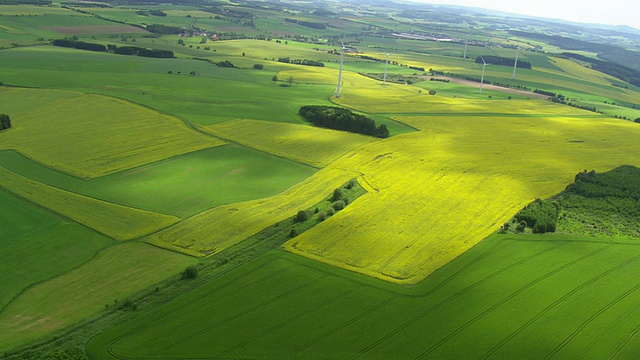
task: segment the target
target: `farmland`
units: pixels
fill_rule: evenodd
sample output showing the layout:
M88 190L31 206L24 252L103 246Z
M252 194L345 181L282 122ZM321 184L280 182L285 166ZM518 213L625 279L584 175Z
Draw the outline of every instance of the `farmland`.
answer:
M11 116L11 127L0 132L0 239L0 357L4 359L82 356L99 359L126 358L631 358L640 348L637 335L640 323L637 237L614 229L600 213L582 209L561 220L564 234L495 233L528 203L560 193L585 168L601 173L625 164L638 166L640 89L624 79L597 71L564 54L563 46L494 29L530 30L531 23L475 13L462 15L431 7L413 12L399 5L325 4L327 9L287 1L278 3L154 4L100 5L92 4L0 5L0 113ZM382 139L314 127L297 112L306 105L340 106L369 117L389 128L390 137ZM487 65L482 91L477 86L483 66L474 62L475 56L513 57L518 45L520 58L533 64L512 78L512 66ZM172 52L172 59L117 54L114 49L128 46ZM104 52L52 46L54 38L104 45ZM610 36L583 30L602 43L634 43L633 35ZM476 28L463 60L465 25L473 17ZM572 33L572 28L534 22L541 32ZM333 94L341 72L341 97ZM575 51L596 58L598 50Z
M198 357L320 357L345 358L351 357L376 358L382 356L421 358L461 357L511 358L571 357L604 358L612 355L627 358L637 346L633 337L640 319L640 312L632 304L638 301L640 285L634 275L639 265L640 254L636 243L601 239L549 236L536 239L520 236L493 236L451 262L415 287L397 288L295 256L272 252L197 289L128 323L107 331L92 340L88 347L89 354L96 359L125 358L171 358ZM537 339L535 348L531 346L530 339Z

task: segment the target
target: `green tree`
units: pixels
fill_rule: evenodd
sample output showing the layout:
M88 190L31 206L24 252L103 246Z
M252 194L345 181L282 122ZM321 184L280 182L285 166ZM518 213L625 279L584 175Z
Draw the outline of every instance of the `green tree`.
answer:
M341 199L343 196L343 192L341 188L336 188L333 193L332 198L331 196L331 201L334 202Z
M198 269L194 266L190 266L186 267L182 274L181 278L184 279L193 279L197 278L198 274Z
M310 215L308 211L306 210L299 210L297 214L294 217L294 221L297 222L302 222L307 221L310 217Z
M279 81L277 74L276 76L275 74L272 78L272 80L274 84L278 81Z
M293 82L293 78L291 75L288 79L289 88L290 87L291 87Z
M11 128L11 121L9 116L5 114L0 114L0 130Z

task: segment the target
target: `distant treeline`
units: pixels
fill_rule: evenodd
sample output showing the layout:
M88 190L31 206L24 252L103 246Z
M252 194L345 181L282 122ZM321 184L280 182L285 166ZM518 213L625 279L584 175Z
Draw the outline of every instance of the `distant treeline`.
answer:
M305 59L291 59L288 57L284 57L286 58L278 58L278 62L294 64L310 66L324 67L325 66L323 62L313 60Z
M326 24L322 23L309 22L307 21L293 19L289 18L285 18L284 21L286 22L298 24L302 26L308 27L310 28L323 30L326 29Z
M140 15L145 16L151 15L161 17L166 17L167 15L166 13L160 10L154 9L152 10L142 10L136 11L136 14Z
M107 47L105 45L74 40L68 39L57 39L53 41L53 45L55 46L73 48L92 51L105 52L107 51Z
M2 5L17 5L21 4L38 5L51 5L53 1L45 0L1 0L0 3Z
M130 46L125 46L119 47L115 45L110 45L106 46L101 44L89 43L81 41L66 39L57 39L53 41L53 45L63 47L102 52L112 51L116 54L127 55L136 55L145 57L160 58L173 58L175 54L171 51L154 49L148 49L140 47Z
M590 64L592 69L596 70L615 77L623 81L627 82L636 86L640 86L640 71L634 69L627 66L621 65L606 61L590 58L584 55L564 52L562 56L579 60Z
M135 55L144 57L161 58L173 58L174 54L172 51L155 49L148 49L139 47L131 46L127 46L117 47L113 46L114 53L124 55Z
M556 36L512 30L508 33L518 36L542 41L567 50L572 50L587 51L597 53L599 58L616 64L630 67L640 72L640 53L636 51L628 50L620 47L607 44L601 44L584 41L561 36Z
M300 108L299 113L302 116L308 121L317 126L337 130L347 131L376 137L385 138L389 136L389 132L385 124L376 127L375 121L363 115L354 113L347 109L329 106L320 106L308 105Z
M500 65L509 66L513 67L515 62L515 58L506 58L498 56L489 55L485 56L477 56L474 63L483 64L483 58L486 63L493 65ZM530 69L532 68L531 63L527 61L521 60L519 59L517 63L517 68Z
M187 31L179 27L165 25L159 24L151 24L146 26L146 30L156 34L165 35L179 34L187 32Z

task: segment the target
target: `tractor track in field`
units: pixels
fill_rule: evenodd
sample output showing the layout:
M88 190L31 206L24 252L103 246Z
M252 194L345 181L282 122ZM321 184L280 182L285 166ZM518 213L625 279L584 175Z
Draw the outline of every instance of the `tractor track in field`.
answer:
M484 283L497 276L549 252L555 250L564 244L558 244L535 253L508 265L500 269L495 271L469 286L459 291L442 301L427 309L410 320L405 322L371 344L357 352L352 358L357 358L372 350L376 347L390 338L396 335L411 325L419 321L433 312L449 303L453 300L476 288Z
M602 272L596 276L584 282L550 304L537 314L526 322L482 356L482 359L486 359L497 351L501 347L523 331L532 324L554 308L578 292L609 274L616 271L625 266L639 259L640 259L640 255L636 255L636 256Z
M560 351L594 320L615 305L621 301L634 292L640 289L640 284L637 285L623 293L618 295L614 300L608 303L593 314L576 329L560 344L550 353L544 359L549 359L553 357Z
M609 247L600 247L594 251L554 269L541 276L529 282L507 296L462 325L452 332L448 334L438 342L422 353L417 358L421 359L426 357L442 345L455 336L484 317L509 301L540 282L580 262L588 259L606 250Z

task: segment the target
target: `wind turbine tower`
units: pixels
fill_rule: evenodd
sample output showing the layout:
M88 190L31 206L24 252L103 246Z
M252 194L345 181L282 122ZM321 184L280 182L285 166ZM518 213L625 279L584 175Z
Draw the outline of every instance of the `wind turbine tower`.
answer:
M518 59L519 53L519 47L518 47L515 60L513 72L512 79L515 79L516 77L516 72Z
M342 73L343 65L343 60L344 50L345 48L343 44L342 44L340 56L340 64L338 78L338 82L335 95L336 98L340 98L341 94Z
M484 76L485 74L485 69L487 65L491 65L492 64L488 64L484 61L483 57L481 57L483 64L483 68L482 73L480 86L479 90L480 94L482 92Z
M469 35L468 33L466 37L465 44L463 58L464 59L466 59L467 52L467 48L468 44Z
M383 86L386 85L386 79L387 71L389 60L389 55L387 52L386 57L387 55L386 59L385 68L383 78Z

